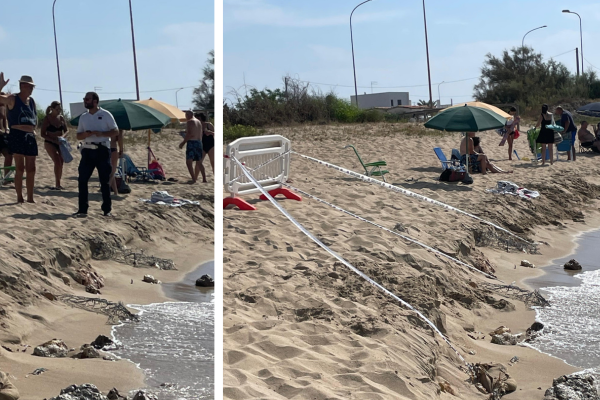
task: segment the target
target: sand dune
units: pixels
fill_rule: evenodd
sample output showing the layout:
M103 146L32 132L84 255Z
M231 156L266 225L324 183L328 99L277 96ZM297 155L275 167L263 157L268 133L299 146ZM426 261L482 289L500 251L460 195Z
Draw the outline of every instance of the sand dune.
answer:
M213 259L214 215L213 174L209 172L210 183L189 185L183 150L177 147L181 137L166 133L153 136L153 149L169 176L179 181L156 184L131 183L132 193L113 198L114 219L103 218L100 208L101 199L95 174L90 183L90 209L88 218L71 218L77 207L77 167L80 153L74 152L75 160L65 166L63 185L66 191L51 191L54 181L51 161L41 145L36 178L36 204L15 204L16 197L12 185L0 188L0 289L0 343L14 350L25 344L36 346L52 338L63 338L69 347L76 348L95 339L98 334L110 334L107 316L73 308L58 301L50 301L41 295L45 290L55 295L72 294L140 304L163 301L165 297L159 286L140 282L143 275L149 273L166 282L178 281L202 261ZM105 392L114 386L123 392L143 385L143 374L133 365L125 361L113 362L101 360L48 359L32 356L30 346L26 352L10 352L0 348L0 370L8 372L24 399L37 399L59 395L59 390L72 384L93 383ZM174 260L177 270L159 270L155 268L138 268L116 261L111 251L121 246L150 255ZM154 190L166 190L177 197L200 201L200 206L177 208L143 204L138 198L148 198ZM139 166L146 163L145 135L128 133L126 137L126 151ZM95 297L73 279L84 271L103 276L104 286ZM40 376L25 376L41 366L49 370Z
M245 197L259 208L249 213L233 209L224 211L224 392L227 399L271 398L276 399L449 399L457 397L440 390L439 382L448 382L461 399L480 399L484 396L467 382L468 376L456 354L413 314L358 277L307 238L268 202L255 201L257 195ZM493 240L494 229L465 216L380 188L292 155L292 185L370 220L407 235L476 267L491 266L505 282L519 281L542 272L515 266L525 257L539 266L572 248L569 235L598 225L597 198L600 191L597 159L592 155L581 155L575 163L560 162L550 167L537 167L526 161L509 161L496 133L482 133L484 151L502 168L516 171L511 175L474 175L474 185L438 182L441 167L431 148L439 146L448 154L459 144L459 135L427 132L408 124L345 125L270 129L268 134L280 134L292 140L293 150L359 172L364 172L352 150L341 149L347 144L356 145L365 162L384 160L388 162L388 181L497 223L529 239L550 243L540 247L541 255L526 254ZM515 354L522 360L507 370L520 387L506 399L540 398L556 376L575 370L561 361L519 346L501 346L470 338L467 331L486 333L500 325L510 326L514 332L522 332L533 322L534 314L521 301L481 288L482 275L308 198L301 201L281 200L282 207L333 250L425 314L439 326L469 362L501 362L506 365ZM541 198L530 201L484 192L503 178L541 193ZM530 156L524 139L518 139L514 145L520 156Z

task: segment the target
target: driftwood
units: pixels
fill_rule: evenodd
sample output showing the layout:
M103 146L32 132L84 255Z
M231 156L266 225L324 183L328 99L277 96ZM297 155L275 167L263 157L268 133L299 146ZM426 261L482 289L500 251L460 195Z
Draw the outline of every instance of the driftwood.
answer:
M545 307L550 305L550 302L541 295L538 290L533 291L526 290L513 285L497 284L489 282L482 282L477 284L484 288L501 294L510 298L522 301L529 307L536 306Z
M72 306L92 312L103 314L108 316L107 324L115 325L123 321L133 321L137 322L139 320L138 316L132 313L124 306L122 302L115 303L105 299L70 295L61 295L57 298L63 302Z

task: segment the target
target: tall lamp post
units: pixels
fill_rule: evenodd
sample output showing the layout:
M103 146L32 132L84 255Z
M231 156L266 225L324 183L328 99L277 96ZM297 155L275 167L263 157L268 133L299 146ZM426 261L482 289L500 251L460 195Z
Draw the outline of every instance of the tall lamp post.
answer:
M439 101L438 107L441 107L441 102L440 89L440 85L446 82L444 81L443 81L438 84L438 103Z
M539 29L547 27L546 25L542 26L541 26L533 29L529 31L523 36L522 43L522 50L524 47L524 40L527 35L531 32Z
M357 85L356 76L355 63L354 52L353 41L352 26L352 16L355 10L360 6L372 0L366 0L356 6L352 11L350 17L350 22L351 44L352 51L353 71L354 75L355 97L357 109L359 104L358 101Z
M63 108L64 106L62 96L61 80L60 75L60 70L58 53L57 40L56 32L55 19L55 11L54 13L55 8L56 0L54 0L52 8L53 23L54 31L54 35L55 47L56 57L57 69L58 77L59 91L60 101Z
M140 96L138 78L137 64L136 55L135 40L134 31L134 27L132 9L132 4L131 0L129 0L130 16L131 24L132 40L133 48L134 68L135 72L136 90L137 98L138 102L140 100Z
M429 101L431 105L433 103L432 98L431 78L430 73L430 64L429 60L428 43L427 27L426 22L425 1L426 0L423 0L423 13L424 17L425 37L426 45L427 67L428 72L429 92Z
M582 21L580 16L578 13L570 11L571 10L565 9L567 10L562 10L563 13L569 13L574 14L578 16L580 21L580 41L581 55L581 59L582 75L584 71L584 62L583 51L582 32Z
M184 88L179 88L181 89L177 89L176 92L176 107L179 108L178 105L178 98L177 96L179 91L183 89Z

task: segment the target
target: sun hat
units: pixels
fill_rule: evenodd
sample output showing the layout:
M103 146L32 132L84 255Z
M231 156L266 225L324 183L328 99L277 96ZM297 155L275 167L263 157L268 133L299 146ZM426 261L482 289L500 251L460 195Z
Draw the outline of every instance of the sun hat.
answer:
M31 76L23 75L19 81L19 83L26 83L35 86L35 84L32 77Z

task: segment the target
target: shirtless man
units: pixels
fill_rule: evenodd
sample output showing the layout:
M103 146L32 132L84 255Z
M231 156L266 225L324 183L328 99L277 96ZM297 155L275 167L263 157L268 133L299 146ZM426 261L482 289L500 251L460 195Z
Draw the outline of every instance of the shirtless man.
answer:
M475 136L475 132L468 132L468 137L461 140L460 146L461 160L461 164L466 165L466 157L467 153L466 148L466 139L468 139L469 153L469 165L475 165L475 163L479 163L481 173L485 175L489 171L493 173L512 173L512 171L504 171L496 166L490 162L486 155L481 153L477 153L474 149L474 144L473 137Z
M204 169L202 165L202 157L203 153L202 148L202 137L203 131L201 122L195 118L192 111L188 109L185 114L187 120L186 129L186 134L183 141L179 146L181 150L185 144L186 146L186 164L192 179L192 184L197 182L198 177L201 171L202 172L203 182L207 182ZM192 164L196 162L195 168Z
M0 103L0 152L4 157L4 167L6 168L12 166L12 155L8 149L8 140L7 136L9 131L6 106ZM0 91L0 96L4 96L7 94ZM4 176L9 172L4 169Z
M600 153L600 139L596 139L598 138L586 128L588 128L588 121L582 121L581 126L577 133L578 138L582 147L587 148L591 148L595 153Z

